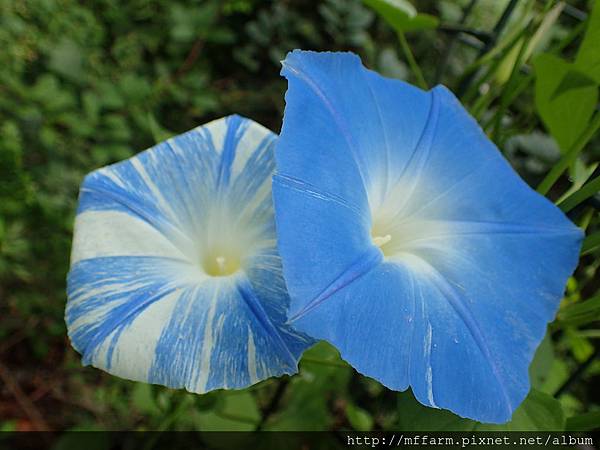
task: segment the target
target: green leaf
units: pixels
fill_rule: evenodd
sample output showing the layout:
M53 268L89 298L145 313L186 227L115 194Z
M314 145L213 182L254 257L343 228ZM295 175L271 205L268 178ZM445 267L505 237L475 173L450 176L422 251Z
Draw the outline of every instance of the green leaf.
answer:
M174 135L172 133L160 125L154 115L150 112L147 113L147 119L148 127L156 144L157 143L167 140Z
M366 5L372 9L390 25L397 31L404 32L436 28L439 23L438 18L427 14L418 13L414 6L406 0L362 0Z
M600 113L596 113L584 130L581 134L569 149L554 166L538 186L537 190L540 194L545 195L566 169L575 162L578 156L600 127Z
M352 403L348 403L346 407L346 416L350 424L355 430L360 431L372 431L374 422L373 417L372 417L369 412L357 406Z
M101 102L101 106L110 109L117 109L121 108L125 106L125 99L121 95L116 85L108 81L100 80L97 84L97 96L100 102Z
M250 392L245 391L228 395L222 395L220 399L221 403L212 411L204 412L199 413L198 421L202 431L251 431L255 429L261 417L256 401Z
M408 391L398 394L398 431L412 431L416 430L423 431L470 431L475 429L477 422L467 419L462 418L446 410L430 408L424 406L418 402L410 391Z
M152 386L146 383L136 383L133 390L132 395L132 401L133 405L139 412L150 415L157 415L160 413L160 409L156 403L153 395Z
M583 186L594 173L600 163L593 163L587 166L579 157L571 166L569 172L569 178L572 183L571 187L555 202L558 204L560 203L583 187Z
M413 18L417 15L417 11L413 5L407 0L364 0L365 4L373 9L384 18L390 18L391 21L395 17L399 17L403 20L409 20Z
M150 84L145 78L131 73L127 73L118 80L118 88L122 96L127 103L139 103L144 104L148 99L152 91L152 88Z
M600 429L600 411L593 411L587 413L567 418L565 430L569 431L591 431Z
M582 255L586 254L591 253L600 247L600 232L596 232L586 237L582 245Z
M587 300L574 303L571 305L564 308L559 311L558 318L559 322L564 325L575 326L579 326L600 320L600 294Z
M587 30L578 52L575 62L576 67L584 73L592 78L598 83L600 83L600 6L598 1L593 1L594 6L588 18L587 26Z
M334 347L324 342L320 342L305 352L300 363L300 373L291 379L284 401L285 406L267 425L264 429L280 431L322 431L327 430L333 419L329 406L332 396L344 394L353 370L339 358L339 354Z
M98 120L101 108L101 104L99 99L97 95L92 91L85 91L81 97L82 107L85 114L90 121L95 124Z
M564 330L564 334L569 345L571 351L573 355L578 362L582 362L588 359L592 355L594 351L594 347L587 338L579 334L578 330L574 328L569 327Z
M529 372L532 388L540 388L544 383L548 377L549 372L552 366L554 359L554 354L553 343L548 333L542 341L536 352L529 369Z
M589 77L577 70L575 66L551 54L541 54L533 61L536 75L535 90L535 102L537 110L544 124L550 133L556 140L563 152L567 152L586 128L598 101L598 87Z
M566 213L587 199L597 194L600 190L600 175L584 185L579 189L575 192L570 195L565 199L557 205Z
M555 24L560 17L566 4L562 1L560 1L550 9L544 16L539 26L529 41L522 61L527 62L531 56L538 48L545 44L551 39L552 35L551 31L552 31Z
M68 39L64 38L55 46L51 49L49 56L49 67L57 73L68 79L75 81L80 81L84 78L83 65L83 55L79 46L74 42Z
M542 386L537 389L550 395L553 395L564 383L568 378L570 376L569 367L563 359L559 358L555 358L550 369L547 374L546 378Z

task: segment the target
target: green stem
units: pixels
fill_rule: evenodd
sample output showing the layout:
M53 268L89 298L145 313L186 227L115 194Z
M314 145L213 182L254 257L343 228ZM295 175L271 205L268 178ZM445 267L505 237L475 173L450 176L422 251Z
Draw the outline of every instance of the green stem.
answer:
M546 195L553 185L559 179L562 174L576 159L579 154L600 127L600 112L597 112L590 122L587 127L567 152L552 169L542 181L536 190L542 195Z
M414 57L414 56L406 39L404 32L398 30L397 34L403 51L411 69L418 83L421 88L427 90L429 88L420 68Z
M521 66L524 62L525 53L531 39L523 39L509 77L501 96L500 105L496 114L492 134L492 140L497 143L500 132L502 120L509 106L509 92L515 90L518 81L518 77Z
M167 415L167 417L158 425L157 430L162 432L170 428L177 420L191 405L189 399L189 397L185 396L179 402L174 411Z
M269 419L277 410L289 384L289 377L280 379L276 390L268 404L264 410L263 409L262 416L260 421L256 427L256 431L262 430Z
M522 77L517 81L515 88L508 92L504 106L500 108L498 108L492 117L483 127L486 132L499 121L501 122L502 117L507 108L514 102L531 83L534 79L533 75L529 74Z
M145 450L150 450L154 448L160 437L161 433L169 429L178 419L191 405L188 396L184 396L179 402L174 410L160 423L156 429L157 433L153 433L145 444L143 448Z
M482 59L486 53L492 49L496 44L498 38L501 34L504 28L508 22L516 7L519 0L510 0L498 21L494 27L490 38L480 50L475 65L477 61ZM477 75L477 71L473 70L466 77L462 79L458 87L457 95L462 98L470 87L472 83Z
M480 95L474 103L470 111L473 116L478 122L481 118L481 117L490 106L495 99L496 95L496 89L494 85L491 85L488 91L484 94Z
M480 86L486 83L491 83L499 68L514 49L526 35L530 26L530 21L523 28L504 45L497 58L490 60L491 62L487 70L483 70L483 75L478 78L474 77L469 83L470 87L466 89L461 97L465 103L469 103L479 96ZM476 68L481 65L488 62L489 54L484 56L479 60L474 63Z
M564 212L568 212L575 207L588 198L594 195L600 191L600 176L585 184L585 185L558 204L559 208Z
M582 245L582 249L581 253L584 255L590 253L596 249L600 247L600 231L599 231L587 236L584 240Z

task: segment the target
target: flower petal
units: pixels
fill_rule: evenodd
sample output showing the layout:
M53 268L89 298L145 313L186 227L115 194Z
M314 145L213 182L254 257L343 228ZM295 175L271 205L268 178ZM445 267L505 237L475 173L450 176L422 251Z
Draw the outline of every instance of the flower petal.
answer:
M286 326L286 311L289 302L277 251L270 189L275 135L259 125L236 115L210 123L160 144L126 161L98 170L87 176L82 186L73 242L71 268L68 278L67 326L73 345L83 356L83 362L125 378L202 392L220 388L242 388L271 376L295 373L301 352L313 341ZM239 270L225 276L209 274L202 264L214 246L222 244L239 252Z
M329 340L357 370L398 391L411 387L417 399L426 405L449 409L462 416L486 422L506 422L529 391L528 366L558 306L566 280L576 266L582 234L553 204L527 187L450 92L441 86L427 93L367 71L351 55L293 52L283 64L289 83L284 124L277 146L278 173L273 187L280 252L291 300L290 311L293 326L313 337ZM337 116L310 122L309 129L306 120L328 104L339 105ZM326 196L309 195L294 187L309 183L311 192L333 192L346 201L343 207ZM347 146L330 139L332 134L347 135L346 141L360 142L361 159ZM285 68L290 64L311 75L315 87ZM330 181L349 166L354 172L340 174L337 186ZM322 93L310 104L304 100L318 91ZM309 169L316 156L323 167ZM374 94L369 98L358 94L368 89ZM276 180L294 178L294 186ZM303 104L304 120L296 111ZM398 101L404 96L412 101Z
M288 79L289 86L286 95L286 110L281 134L286 136L286 144L282 155L277 154L277 169L279 173L319 188L325 195L330 194L343 199L355 207L368 208L366 194L376 192L381 195L392 179L391 169L405 163L408 154L395 151L399 146L410 148L415 146L420 136L429 111L429 95L399 80L385 80L371 72L363 70L360 60L356 55L349 53L322 53L295 51L289 54L283 62L282 74ZM395 114L399 109L404 114Z

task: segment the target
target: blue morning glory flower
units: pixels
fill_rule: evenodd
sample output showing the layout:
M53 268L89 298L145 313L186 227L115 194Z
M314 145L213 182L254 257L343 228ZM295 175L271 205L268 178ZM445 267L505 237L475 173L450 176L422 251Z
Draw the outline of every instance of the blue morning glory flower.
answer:
M425 405L448 409L462 416L485 422L506 422L529 391L528 366L557 309L567 279L576 266L582 234L550 201L534 192L517 175L449 90L440 85L427 93L398 80L386 79L364 68L354 54L293 51L284 61L282 73L289 81L283 127L276 149L277 170L273 185L278 244L290 297L289 321L296 329L334 344L345 359L359 371L398 391L411 387L417 399Z
M72 344L83 356L83 362L124 378L155 383L200 393L220 388L242 388L269 377L296 372L299 356L312 341L292 330L286 323L285 311L289 304L277 251L271 194L271 176L274 169L273 151L276 135L256 123L238 116L231 116L207 124L162 143L125 161L97 170L86 177L81 188L68 281L67 325Z

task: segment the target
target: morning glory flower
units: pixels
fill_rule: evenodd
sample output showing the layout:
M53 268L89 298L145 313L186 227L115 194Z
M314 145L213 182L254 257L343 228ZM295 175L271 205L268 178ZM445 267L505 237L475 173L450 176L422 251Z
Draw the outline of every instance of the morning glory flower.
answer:
M269 377L296 372L299 355L312 342L287 326L285 312L289 302L277 252L271 193L271 176L274 169L273 151L276 135L256 123L238 116L230 116L212 122L164 142L125 161L94 171L85 178L81 188L75 226L70 271L68 277L67 327L74 348L83 355L83 362L124 378L153 383L200 393L220 388L242 388Z
M298 330L336 345L342 356L360 372L395 390L411 389L418 400L428 406L448 409L462 416L485 422L506 422L529 391L528 366L557 309L567 279L576 266L582 234L550 201L534 192L517 175L449 90L441 85L426 92L398 80L386 79L362 66L359 57L348 53L321 53L294 51L283 62L282 73L289 83L282 131L276 147L277 173L272 181L279 248L290 298L289 322Z

